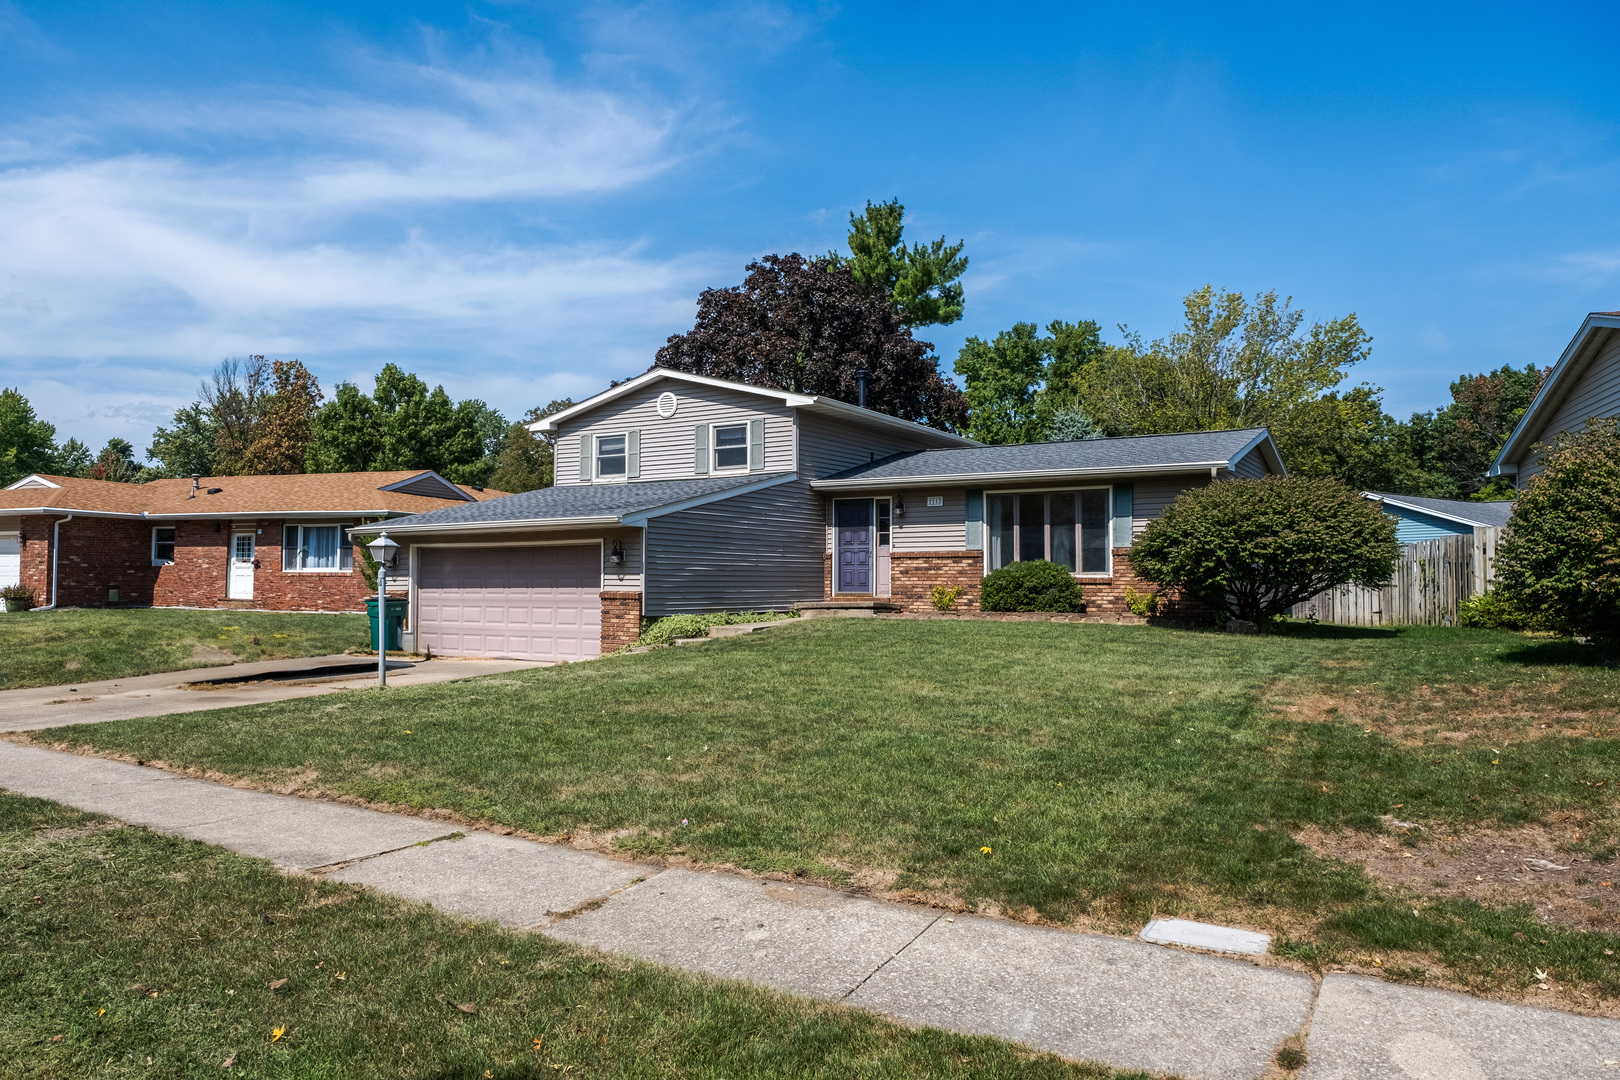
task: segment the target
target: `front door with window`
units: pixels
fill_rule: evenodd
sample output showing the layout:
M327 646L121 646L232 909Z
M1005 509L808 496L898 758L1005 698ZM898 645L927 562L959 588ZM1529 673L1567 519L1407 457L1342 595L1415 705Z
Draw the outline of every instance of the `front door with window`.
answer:
M834 505L835 543L834 559L835 567L834 589L838 593L871 594L873 590L874 539L873 534L873 499L837 500Z
M232 538L231 555L228 576L227 599L238 600L249 600L253 599L255 547L255 537L253 533L233 533Z

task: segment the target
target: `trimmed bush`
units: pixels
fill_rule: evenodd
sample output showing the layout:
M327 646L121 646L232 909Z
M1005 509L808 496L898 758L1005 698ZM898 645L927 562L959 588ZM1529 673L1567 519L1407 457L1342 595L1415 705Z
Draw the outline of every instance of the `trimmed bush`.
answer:
M1132 547L1131 564L1140 576L1163 589L1178 589L1231 616L1260 626L1321 591L1348 583L1378 588L1390 582L1400 550L1394 520L1356 490L1336 480L1272 476L1261 479L1231 479L1188 490L1147 527Z
M706 637L711 627L744 623L773 621L795 617L790 613L766 612L742 612L674 615L657 619L645 628L635 644L639 646L671 644L675 638Z
M1013 563L986 576L981 580L980 609L986 611L1017 612L1078 612L1084 610L1082 589L1067 568L1046 560L1032 560Z
M1515 603L1502 595L1500 591L1494 589L1463 601L1459 606L1457 623L1459 627L1483 629L1497 629L1517 631L1552 631L1556 629L1556 625L1543 616L1525 612Z
M1526 484L1505 530L1495 563L1496 589L1513 608L1573 632L1612 643L1620 641L1620 420L1593 418L1580 433L1560 435L1550 447L1536 447L1544 456L1544 471Z

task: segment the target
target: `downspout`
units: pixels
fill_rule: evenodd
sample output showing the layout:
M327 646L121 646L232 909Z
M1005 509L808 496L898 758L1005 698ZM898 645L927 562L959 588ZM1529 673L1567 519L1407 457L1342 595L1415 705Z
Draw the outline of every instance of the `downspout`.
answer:
M60 543L60 526L73 519L73 514L69 513L66 517L60 519L55 523L53 536L50 583L51 587L51 603L34 611L54 610L57 606L58 594L58 566Z

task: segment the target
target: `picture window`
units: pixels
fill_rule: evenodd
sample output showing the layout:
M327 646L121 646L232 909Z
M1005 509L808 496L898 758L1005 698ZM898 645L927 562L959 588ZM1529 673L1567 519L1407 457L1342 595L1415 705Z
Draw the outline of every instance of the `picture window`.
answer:
M343 527L338 525L319 525L311 526L291 525L285 527L282 551L282 567L284 571L326 570L347 570L352 568L352 548L343 540Z
M1110 533L1109 488L989 495L986 500L989 568L995 571L1015 561L1049 560L1080 574L1106 574L1110 572Z

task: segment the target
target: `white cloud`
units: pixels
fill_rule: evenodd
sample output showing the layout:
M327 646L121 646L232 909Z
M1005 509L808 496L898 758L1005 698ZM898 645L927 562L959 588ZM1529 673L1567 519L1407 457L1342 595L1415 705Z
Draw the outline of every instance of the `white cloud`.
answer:
M1552 281L1572 284L1589 289L1600 287L1620 277L1620 249L1568 253L1560 257L1544 268L1539 276Z
M192 399L198 377L222 357L250 353L302 357L325 381L370 376L385 359L396 359L461 396L481 396L511 414L556 395L577 394L647 362L669 327L689 320L697 289L714 278L714 259L652 257L639 237L559 238L532 223L652 179L701 149L711 130L685 109L636 94L564 86L543 73L467 72L441 66L394 67L386 96L243 93L240 99L201 107L113 102L98 114L22 123L0 134L7 167L0 176L0 383L21 386L62 433L98 443L114 433L144 447L152 426ZM140 151L97 155L89 147L134 144Z

